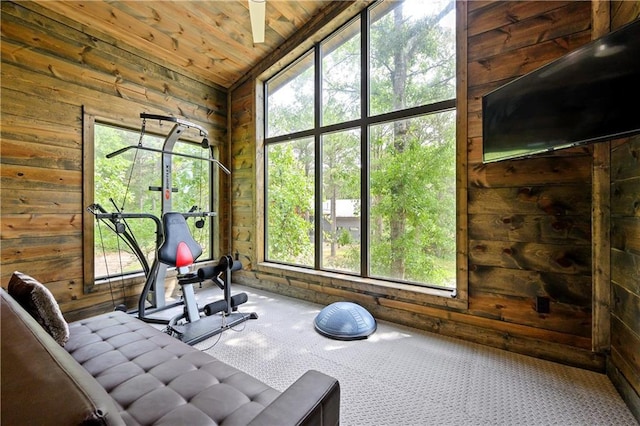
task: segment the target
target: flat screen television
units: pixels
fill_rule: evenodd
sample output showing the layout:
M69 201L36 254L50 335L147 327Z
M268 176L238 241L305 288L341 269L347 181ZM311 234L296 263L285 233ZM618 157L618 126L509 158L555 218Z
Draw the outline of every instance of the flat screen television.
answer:
M626 25L490 92L482 97L483 151L483 163L526 157L563 148L628 136L640 133L640 18Z

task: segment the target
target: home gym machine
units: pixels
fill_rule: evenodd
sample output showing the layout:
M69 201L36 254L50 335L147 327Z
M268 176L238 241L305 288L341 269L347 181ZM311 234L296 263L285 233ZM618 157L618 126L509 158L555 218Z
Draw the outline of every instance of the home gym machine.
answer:
M229 176L231 172L212 156L205 129L196 124L173 117L141 113L142 127L138 145L130 145L106 155L112 158L132 149L161 153L161 187L152 187L148 189L160 191L162 200L160 218L148 213L124 212L112 201L115 211L109 212L97 203L87 207L96 219L102 222L130 247L142 266L145 274L145 284L139 297L137 309L129 312L147 323L165 324L168 333L189 344L194 344L250 319L257 319L257 313L240 313L237 307L248 300L246 293L231 294L231 273L242 268L242 264L230 256L222 256L215 266L207 266L190 273L191 267L202 253L202 249L192 236L187 223L187 218L197 218L196 227L203 228L206 218L215 216L216 212L200 212L196 206L184 213L172 211L172 156L187 157L212 163ZM155 223L156 231L155 258L150 266L131 229L127 223L127 219L150 219ZM208 159L172 151L182 132L190 128L197 130L203 138L201 146L209 152ZM142 144L147 119L175 123L165 138L162 149L146 147ZM207 281L211 281L223 291L223 299L198 307L193 285ZM175 268L182 295L179 301L167 303L165 295L165 280L168 268Z

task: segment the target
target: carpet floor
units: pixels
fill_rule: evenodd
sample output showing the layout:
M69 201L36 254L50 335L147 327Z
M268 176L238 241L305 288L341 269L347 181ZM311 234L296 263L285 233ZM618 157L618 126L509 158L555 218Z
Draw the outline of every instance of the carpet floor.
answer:
M235 284L233 293L246 292L250 300L239 307L241 312L257 312L259 319L250 320L194 346L256 377L281 392L309 369L315 369L337 378L341 386L341 425L390 425L639 425L609 380L606 375L517 354L378 320L377 329L367 340L340 341L323 337L314 330L313 321L323 306Z

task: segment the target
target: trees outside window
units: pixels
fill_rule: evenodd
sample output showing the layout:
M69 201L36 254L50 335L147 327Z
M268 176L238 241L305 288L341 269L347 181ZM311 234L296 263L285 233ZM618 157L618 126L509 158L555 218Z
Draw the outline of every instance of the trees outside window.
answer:
M455 288L456 183L455 94L455 0L424 2L406 0L375 3L350 22L318 44L298 60L265 83L266 139L265 192L265 260L425 286Z
M267 150L268 165L267 184L267 227L270 231L266 238L268 250L272 259L277 261L308 266L313 266L313 237L314 233L313 212L314 187L313 150L308 147L313 145L313 141L307 138L287 143L270 145Z
M118 210L133 213L149 213L161 218L161 193L151 187L161 187L161 155L150 151L132 150L111 158L106 158L107 154L124 147L138 144L141 135L137 132L95 122L94 133L94 201L110 212ZM177 191L172 196L172 210L179 212L187 212L194 206L203 211L210 211L211 170L208 162L185 157L173 156L172 185ZM96 219L94 226L94 270L96 279L141 272L142 267L131 249L104 224ZM127 219L127 223L150 265L155 256L156 240L156 225L151 219ZM194 239L204 248L200 260L211 258L211 226L197 228L193 219L187 221ZM174 152L207 158L207 154L200 146L179 141L174 148ZM146 134L141 143L148 148L161 149L165 138Z

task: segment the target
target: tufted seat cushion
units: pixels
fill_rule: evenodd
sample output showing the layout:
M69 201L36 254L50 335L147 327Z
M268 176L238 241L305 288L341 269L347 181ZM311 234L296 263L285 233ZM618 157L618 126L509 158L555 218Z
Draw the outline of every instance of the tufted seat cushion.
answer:
M70 336L65 348L107 391L117 404L121 415L128 425L149 424L166 425L186 424L193 425L224 425L247 424L277 398L280 393L253 377L218 360L120 311L116 311L69 324Z

